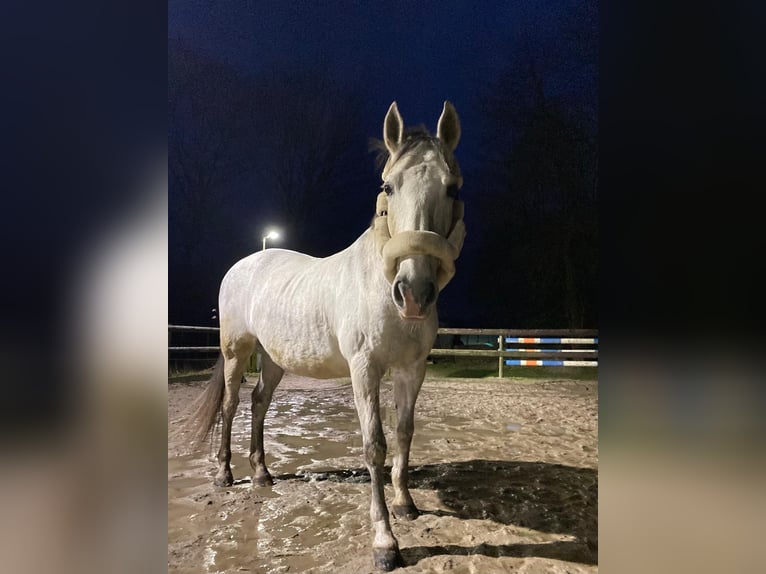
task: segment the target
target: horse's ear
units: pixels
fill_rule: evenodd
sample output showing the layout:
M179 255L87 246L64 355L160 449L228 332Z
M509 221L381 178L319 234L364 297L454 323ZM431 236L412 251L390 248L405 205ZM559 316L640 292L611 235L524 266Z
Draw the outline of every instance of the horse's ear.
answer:
M437 129L437 136L450 151L454 151L458 144L461 133L460 122L456 111L453 105L449 101L445 101L442 113L439 119Z
M404 127L403 120L399 112L396 102L394 101L391 105L386 115L384 122L384 142L390 154L393 155L399 147L402 141Z

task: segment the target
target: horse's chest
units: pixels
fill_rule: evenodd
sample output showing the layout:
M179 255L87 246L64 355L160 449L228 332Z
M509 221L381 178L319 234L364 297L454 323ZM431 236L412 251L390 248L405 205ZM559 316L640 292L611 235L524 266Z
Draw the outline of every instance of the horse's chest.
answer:
M414 328L410 329L407 328L403 329L395 329L381 339L380 347L386 357L388 363L393 366L406 366L424 360L432 348L434 337L431 333L431 329Z

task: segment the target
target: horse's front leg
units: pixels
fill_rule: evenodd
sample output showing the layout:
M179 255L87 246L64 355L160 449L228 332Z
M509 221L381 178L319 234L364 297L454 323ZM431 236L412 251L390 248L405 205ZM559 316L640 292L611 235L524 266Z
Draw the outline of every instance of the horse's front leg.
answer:
M408 465L411 442L414 430L414 411L415 403L425 375L425 361L410 368L404 369L397 369L392 372L394 387L394 398L397 414L397 426L396 430L397 448L393 461L392 479L395 495L392 509L394 515L398 518L414 519L419 516L419 512L413 501L408 489Z
M374 529L373 550L373 559L375 567L388 572L403 564L397 542L392 533L384 493L383 469L386 455L386 443L379 412L379 388L382 370L370 365L367 357L359 357L351 363L352 383L355 401L363 437L364 457L371 479L371 500L370 517Z

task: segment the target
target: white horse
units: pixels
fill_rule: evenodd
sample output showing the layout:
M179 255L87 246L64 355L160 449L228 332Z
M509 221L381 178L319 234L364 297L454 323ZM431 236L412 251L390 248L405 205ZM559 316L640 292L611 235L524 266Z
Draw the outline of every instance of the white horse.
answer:
M426 359L436 338L438 322L435 304L438 294L455 273L454 261L461 250L465 233L462 202L456 198L463 181L453 154L460 137L459 118L451 103L445 102L434 138L424 128L406 131L395 101L390 107L384 121L384 142L388 157L382 173L383 191L379 194L373 224L348 248L324 259L282 249L263 250L238 261L223 278L219 298L221 359L191 421L197 425L198 437L206 437L222 413L222 436L215 485L229 486L234 482L230 462L231 424L239 402L238 394L245 367L258 342L263 349L262 376L252 394L252 422L250 459L255 486L274 483L264 461L263 425L272 396L285 371L314 378L350 377L363 437L364 459L371 478L371 519L374 530L373 555L375 567L389 572L403 562L391 529L384 494L383 466L386 454L386 444L379 411L379 388L382 375L391 369L397 417L396 438L398 448L393 462L392 479L395 496L392 509L395 516L414 520L419 513L408 490L408 460L413 428L414 405L425 374Z

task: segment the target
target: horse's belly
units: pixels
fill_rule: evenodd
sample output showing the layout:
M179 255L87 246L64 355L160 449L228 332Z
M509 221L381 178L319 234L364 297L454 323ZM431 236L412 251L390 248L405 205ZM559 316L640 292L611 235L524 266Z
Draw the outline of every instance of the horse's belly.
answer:
M332 341L284 341L282 342L262 342L263 347L274 362L286 371L297 375L318 378L329 378L346 377L350 375L349 365L336 346Z

